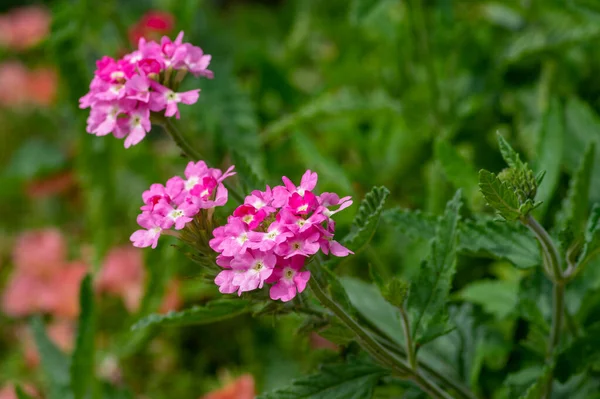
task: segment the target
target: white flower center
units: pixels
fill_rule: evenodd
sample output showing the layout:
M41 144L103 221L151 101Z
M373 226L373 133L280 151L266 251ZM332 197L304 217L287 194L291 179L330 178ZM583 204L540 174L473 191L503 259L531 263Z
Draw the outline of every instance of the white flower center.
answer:
M241 244L245 243L248 239L247 233L243 232L239 237L238 235L237 241Z
M263 262L262 260L258 260L253 267L253 271L254 270L258 272L262 270L264 266Z
M185 183L185 189L188 191L198 184L198 177L194 176L190 177Z
M269 240L273 240L279 235L279 231L278 230L274 230L266 234L265 238Z
M292 280L295 274L294 270L293 270L290 268L286 268L284 271L283 275L285 279L290 280Z
M184 216L184 212L183 210L175 209L171 211L168 216L173 220L176 220L181 217Z

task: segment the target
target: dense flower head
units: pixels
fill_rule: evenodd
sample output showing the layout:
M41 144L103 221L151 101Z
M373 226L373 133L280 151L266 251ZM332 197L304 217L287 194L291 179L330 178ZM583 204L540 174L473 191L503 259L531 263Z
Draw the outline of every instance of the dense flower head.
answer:
M222 206L227 202L228 192L223 183L224 179L235 174L233 165L223 173L221 170L208 167L204 161L189 162L185 170L185 179L178 176L173 177L167 181L166 185L156 184L151 185L149 189L142 194L144 204L141 208L142 212L137 219L138 223L143 229L138 230L131 235L130 239L135 247L156 247L158 239L163 231L170 229L181 230L202 209L210 209L218 206Z
M336 225L330 216L353 204L350 197L341 198L333 193L313 194L317 181L318 175L309 170L303 175L300 186L296 186L286 177L282 178L284 185L271 188L267 186L265 191L253 191L228 219L227 225L216 228L213 232L214 238L209 242L210 248L219 253L216 263L224 269L216 277L215 282L222 293L241 293L270 285L270 297L274 300L289 301L304 290L310 277L310 271L303 270L307 259L320 251L340 257L353 253L333 239Z
M198 47L183 42L183 31L173 41L164 35L159 43L139 38L138 49L118 60L105 56L97 62L97 68L88 93L80 99L80 108L91 108L87 123L87 131L98 136L112 134L116 137L125 139L124 144L126 148L139 143L151 129L150 117L151 113L161 113L166 117L179 117L179 104L194 104L198 99L200 89L177 93L175 88L188 71L195 76L213 77L213 73L207 69L212 56L206 54Z

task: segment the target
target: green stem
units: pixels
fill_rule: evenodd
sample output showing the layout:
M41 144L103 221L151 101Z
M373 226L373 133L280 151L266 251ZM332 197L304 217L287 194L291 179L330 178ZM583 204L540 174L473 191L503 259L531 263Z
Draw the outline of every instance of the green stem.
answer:
M560 263L560 255L552 239L548 233L537 221L533 216L528 215L523 222L535 235L542 246L542 248L546 255L547 260L550 264L548 268L551 272L553 281L557 282L563 279Z
M194 161L205 159L200 152L196 150L188 143L174 123L170 119L163 118L159 119L153 119L152 122L162 127L186 156ZM223 181L223 183L232 195L238 202L243 203L244 197L226 181Z
M551 273L550 277L553 283L553 310L551 331L547 351L547 361L551 361L555 350L559 343L562 326L564 312L565 280L561 266L559 253L552 239L546 230L530 214L522 221L535 235L542 247L544 263L549 263L545 268ZM552 393L553 383L553 376L551 371L544 389L544 398L550 398Z
M412 370L417 370L417 364L416 360L414 347L413 345L408 316L404 308L400 306L399 310L402 318L402 322L405 340L406 346L407 357L409 362L409 364Z
M327 295L314 276L309 281L309 286L322 305L331 311L350 329L356 334L359 344L372 356L381 363L386 366L391 368L394 375L401 378L407 378L413 381L434 399L451 399L451 397L433 382L428 379L416 370L412 370L408 364L403 360L393 355L384 347L371 336L369 332L364 329L354 320L350 317L343 308Z
M477 397L470 389L455 378L451 378L439 372L424 361L422 360L417 360L418 366L424 370L428 374L444 385L452 389L457 393L459 398L468 399L477 399ZM382 332L376 333L375 338L387 349L395 353L399 356L406 357L407 355L403 350L403 349L391 341Z

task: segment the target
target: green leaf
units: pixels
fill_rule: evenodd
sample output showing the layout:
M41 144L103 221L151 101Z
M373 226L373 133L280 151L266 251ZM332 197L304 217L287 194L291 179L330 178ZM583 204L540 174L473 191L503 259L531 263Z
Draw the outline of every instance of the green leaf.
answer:
M483 255L490 256L496 259L509 261L517 267L524 269L541 265L540 251L537 243L531 232L526 228L520 224L494 221L495 220L487 219L470 220L462 222L460 228L459 252L474 255Z
M565 349L557 356L556 364L561 366L555 370L556 378L561 382L566 382L570 377L579 373L588 367L600 357L600 323L596 323L588 328L585 335L576 339Z
M407 303L407 308L411 317L411 323L412 335L416 342L423 344L447 332L449 328L447 321L447 312L446 308L453 277L455 272L458 235L458 225L460 218L459 213L462 203L459 190L452 200L448 202L445 213L436 229L436 234L431 244L431 252L427 261L422 263L417 280L412 283Z
M584 235L585 243L582 252L579 257L578 264L581 264L587 261L597 254L600 249L600 204L596 203L594 206L588 220Z
M481 305L485 311L492 314L498 319L502 320L511 314L516 308L518 301L518 282L497 280L478 280L468 285L460 291L459 296L463 300L476 304Z
M537 399L541 398L544 392L547 383L549 378L551 378L554 365L546 365L542 371L542 373L538 379L526 390L524 394L519 397L519 399Z
M366 245L370 241L376 230L383 207L390 191L384 186L373 187L361 202L359 209L355 217L349 234L342 240L342 244L346 246L350 249L356 252Z
M402 325L399 310L384 299L377 287L373 285L352 277L341 277L340 280L348 296L349 300L352 305L367 321L375 326L387 336L391 337L399 343L403 343L401 331L402 331Z
M523 269L534 267L541 264L541 260L538 245L530 231L520 224L512 223L503 223L487 218L472 220L464 220L459 227L459 240L458 249L459 253L474 256L483 256L501 260L506 260ZM414 211L398 208L386 210L382 213L382 219L410 238L416 239L431 240L435 236L436 216L424 213L418 210Z
M538 181L537 197L543 202L538 211L538 214L544 215L551 200L559 181L562 162L562 157L565 138L565 132L563 108L557 98L552 98L542 124L537 150L538 157L536 164L536 168L540 173L545 172L542 184Z
M514 191L509 188L506 182L502 182L492 173L482 169L479 173L479 187L489 206L495 209L503 217L507 220L517 220L520 216L519 206L520 207L518 198Z
M478 176L477 171L472 164L463 158L454 147L444 140L437 140L435 147L435 155L440 163L445 174L448 180L454 185L456 189L461 188L465 189L468 194L475 191L478 185Z
M239 179L242 183L242 192L249 193L254 190L263 190L266 185L264 177L260 176L254 167L247 160L246 156L236 151L232 151L232 160L235 165L235 170Z
M318 332L320 336L336 344L340 345L345 346L355 339L355 333L347 327L341 322L336 318L332 318L327 326L322 330Z
M409 293L410 285L409 283L394 276L390 280L383 288L381 291L384 298L391 304L399 308L402 308Z
M524 163L520 160L520 156L510 145L502 135L498 133L497 136L499 147L501 153L503 158L509 167L519 170L525 167Z
M593 170L595 149L595 146L592 142L587 148L584 156L577 170L571 179L566 197L563 202L561 210L557 216L557 225L561 231L568 228L576 234L582 233L589 207L590 187Z
M38 317L34 317L30 324L36 344L41 360L41 366L49 387L48 391L49 395L49 399L67 399L72 398L72 393L70 389L70 361L68 357L58 349L52 341L47 336L42 320Z
M371 364L351 363L347 364L326 365L322 366L318 373L295 380L290 386L257 396L257 399L365 399L371 398L374 389L380 378L387 374L386 370Z
M92 387L95 370L94 358L95 358L94 338L95 328L95 316L94 295L91 276L87 275L82 281L80 288L80 311L75 349L74 350L70 367L70 372L71 386L75 399L81 399L85 398L88 392L92 391Z
M178 312L170 312L166 314L153 314L143 318L130 327L134 330L146 328L152 326L172 326L199 325L208 324L228 319L246 313L250 312L252 308L249 301L241 299L222 299L209 302L203 306L197 306Z
M600 161L600 119L594 109L588 103L576 98L572 97L567 100L565 111L565 118L566 132L568 132L568 144L563 147L563 160L567 171L574 175L581 164L582 155L591 143L595 144L596 153L594 166L592 173L592 182L590 194L590 198L595 202L600 201L600 167L597 166Z

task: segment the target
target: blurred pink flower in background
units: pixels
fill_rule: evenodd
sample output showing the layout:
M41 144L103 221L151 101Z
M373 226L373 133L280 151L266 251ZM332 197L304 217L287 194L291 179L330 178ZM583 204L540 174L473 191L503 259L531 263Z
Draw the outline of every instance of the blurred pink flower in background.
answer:
M253 376L249 374L245 374L230 382L223 387L205 395L200 399L251 399L255 398L255 384Z
M44 229L24 233L18 238L14 250L13 257L15 269L3 293L1 307L6 314L17 317L41 312L72 319L77 317L79 309L78 293L80 284L88 269L87 265L81 261L71 262L66 261L66 243L61 233L55 229Z
M48 35L50 28L51 16L49 11L45 8L38 6L31 6L17 8L0 15L0 47L4 47L15 50L23 50L33 46L39 43Z
M129 28L129 39L133 45L137 45L140 38L143 37L148 40L159 40L163 35L167 35L174 27L174 19L173 15L167 12L155 10L151 10L144 14L140 20Z
M103 292L115 295L121 297L127 310L132 313L138 310L143 294L145 275L145 270L143 264L143 254L141 250L128 245L126 246L113 248L107 255L104 261L103 266L96 280L96 288L98 292Z
M0 64L0 85L3 89L0 93L0 106L15 108L31 105L46 107L52 104L56 96L57 86L57 75L54 70L47 68L41 68L31 71L26 68L22 63L15 61L8 61Z

